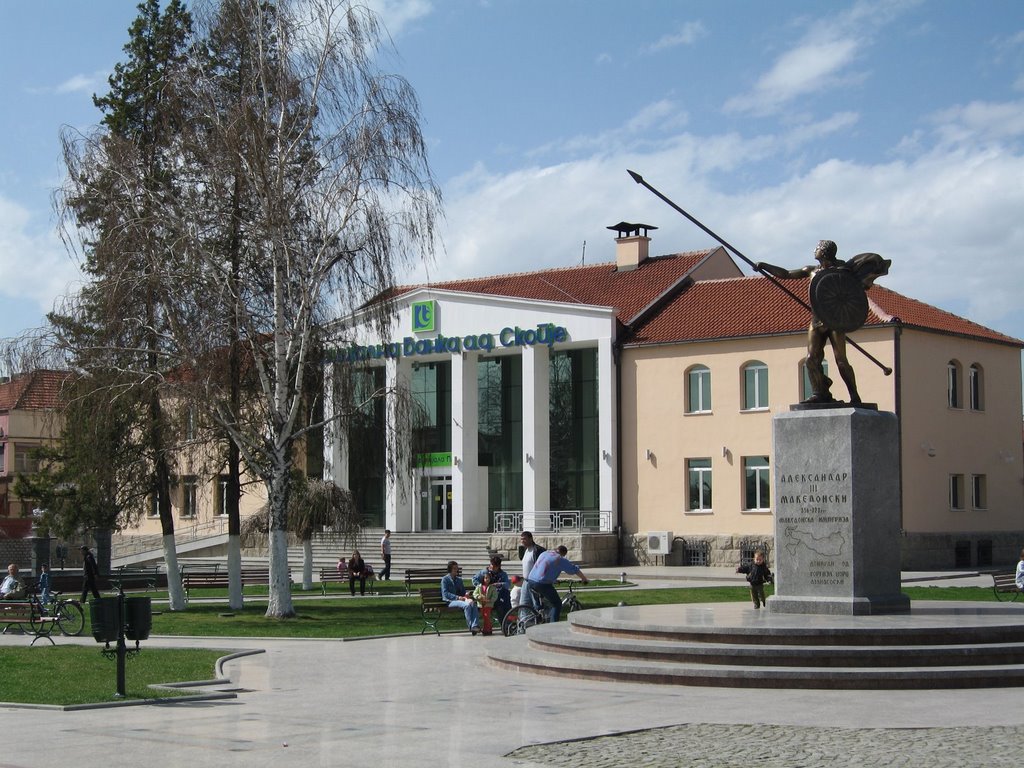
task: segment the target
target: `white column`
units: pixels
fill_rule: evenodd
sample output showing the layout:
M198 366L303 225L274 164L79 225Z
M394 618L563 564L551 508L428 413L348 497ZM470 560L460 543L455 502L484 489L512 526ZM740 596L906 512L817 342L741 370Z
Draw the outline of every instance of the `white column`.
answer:
M385 466L395 466L394 474L386 474L385 489L385 527L395 531L414 531L418 520L418 497L414 497L415 491L411 474L395 457L399 454L397 439L410 440L408 425L409 414L401 413L397 403L396 391L409 389L411 364L404 360L387 359L385 366L386 410L388 423L393 426L385 432ZM406 423L399 426L399 419Z
M551 526L547 514L550 510L550 484L549 393L550 389L549 352L546 346L524 347L522 355L523 437L524 462L523 467L523 496L524 528L530 530L546 530Z
M329 363L325 366L323 390L325 426L323 438L324 442L323 452L324 458L323 479L332 481L339 487L349 490L348 436L343 423L338 417L345 404L338 402L339 393L337 385L339 376L344 375L338 368L339 363Z
M453 518L453 529L457 531L486 531L488 526L486 505L481 509L479 484L480 470L478 463L478 407L479 399L477 366L478 352L464 352L452 357L452 448L453 460L452 475L454 503Z
M599 508L603 511L610 511L609 521L613 526L617 516L616 482L616 458L617 434L616 419L617 387L616 365L613 355L613 345L611 337L598 340L598 404L599 426Z

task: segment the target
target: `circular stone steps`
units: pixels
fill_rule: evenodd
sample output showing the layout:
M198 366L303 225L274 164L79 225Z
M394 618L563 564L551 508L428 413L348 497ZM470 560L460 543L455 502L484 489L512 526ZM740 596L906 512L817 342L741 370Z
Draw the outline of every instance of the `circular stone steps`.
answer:
M526 636L497 639L488 650L490 663L505 668L573 677L665 684L748 687L874 689L899 688L948 688L1024 686L1024 606L987 603L934 602L914 603L910 614L895 616L824 616L776 615L731 602L727 604L619 607L573 613L568 622L531 628Z

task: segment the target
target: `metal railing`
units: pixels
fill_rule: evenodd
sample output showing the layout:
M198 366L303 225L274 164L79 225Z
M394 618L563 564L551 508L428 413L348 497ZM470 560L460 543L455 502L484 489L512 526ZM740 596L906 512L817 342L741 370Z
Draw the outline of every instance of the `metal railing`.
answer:
M530 530L536 532L608 532L612 530L612 516L609 510L560 510L526 513L519 511L498 511L494 513L493 533L518 533L524 530Z
M163 534L146 534L134 536L120 536L112 542L112 557L116 558L162 548ZM175 532L175 539L179 542L188 542L207 537L221 535L227 532L227 517L219 518L182 526L182 521L176 521Z

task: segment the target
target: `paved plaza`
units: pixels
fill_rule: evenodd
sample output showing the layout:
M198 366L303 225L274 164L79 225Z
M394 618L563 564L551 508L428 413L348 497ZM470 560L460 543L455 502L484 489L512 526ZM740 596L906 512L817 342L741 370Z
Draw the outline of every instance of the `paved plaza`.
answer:
M224 663L228 681L210 688L237 694L228 700L62 711L0 706L0 768L35 768L42 765L95 767L134 764L159 767L366 766L689 766L1001 766L1019 762L1024 751L1024 690L1011 688L925 691L758 690L605 683L505 671L487 665L485 651L489 645L516 641L498 636L477 638L464 633L352 641L154 638L142 647L218 647L228 654L245 648L263 651ZM0 647L26 643L24 636L1 636Z

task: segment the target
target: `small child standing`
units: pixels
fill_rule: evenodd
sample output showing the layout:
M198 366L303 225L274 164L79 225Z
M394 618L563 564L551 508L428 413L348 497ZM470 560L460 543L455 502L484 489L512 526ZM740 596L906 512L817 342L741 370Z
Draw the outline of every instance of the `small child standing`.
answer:
M773 583L774 577L767 565L764 552L760 550L755 550L753 560L749 565L742 565L737 568L737 573L745 573L749 585L754 608L758 609L766 604L764 590L764 583Z
M482 634L487 635L492 634L493 628L492 626L491 615L493 607L497 598L497 590L491 582L491 576L490 572L484 572L481 583L475 587L473 597L481 611L482 617Z
M45 613L50 597L51 583L50 568L49 564L43 564L40 568L40 573L37 583L37 587L39 594L40 607Z
M519 607L521 603L522 581L522 577L513 574L510 579L512 585L510 591L510 604L511 608Z

